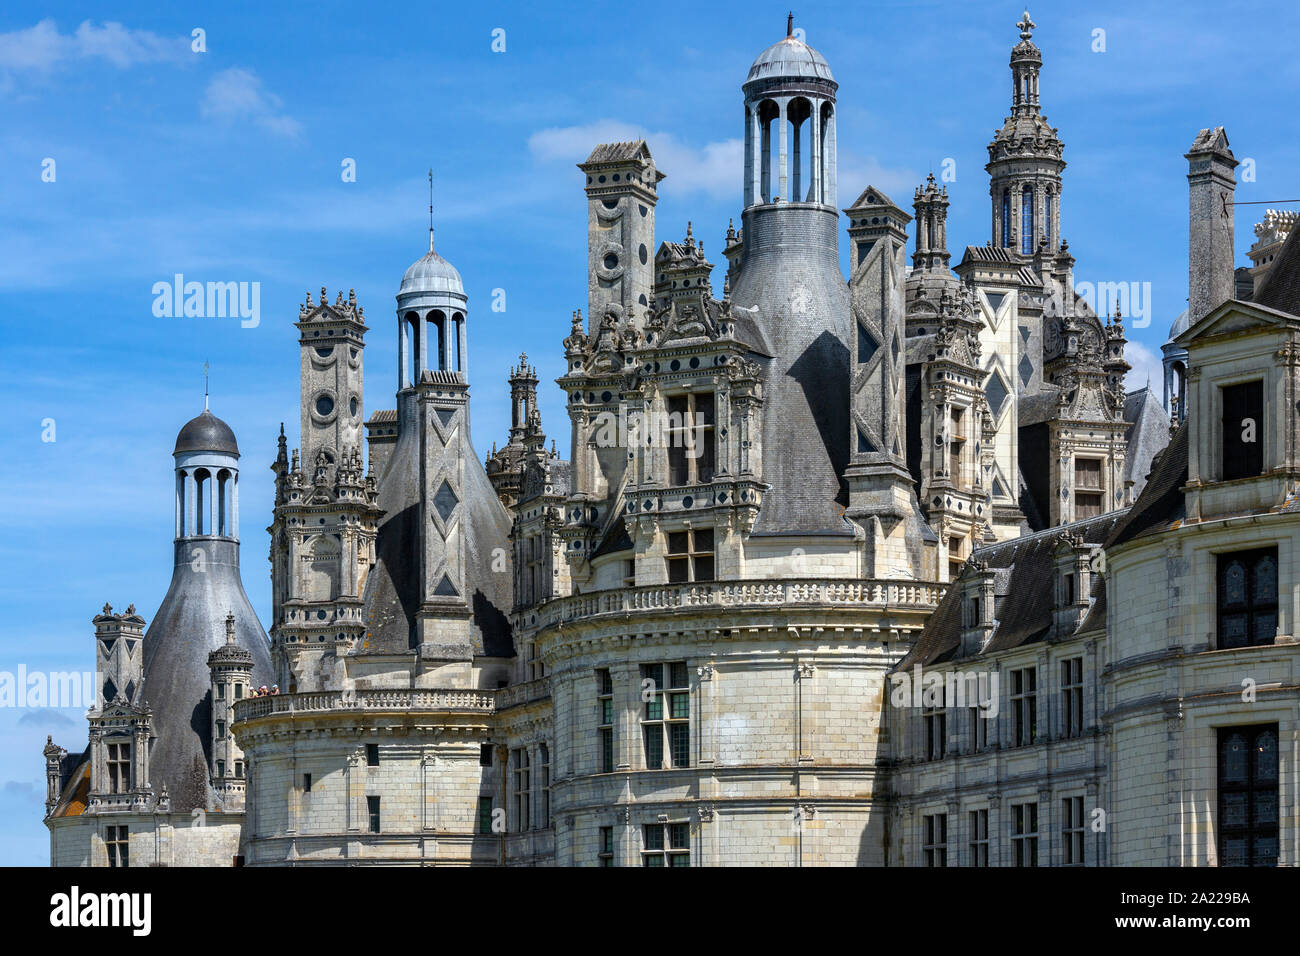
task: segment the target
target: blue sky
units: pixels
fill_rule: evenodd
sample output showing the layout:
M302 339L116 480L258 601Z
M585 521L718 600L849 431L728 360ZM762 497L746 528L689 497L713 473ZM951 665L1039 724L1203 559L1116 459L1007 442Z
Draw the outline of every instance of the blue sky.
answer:
M93 668L91 618L106 601L153 616L170 579L172 444L177 429L203 406L203 362L212 363L212 409L235 428L243 454L241 520L245 589L269 625L267 543L275 437L281 420L297 432L297 307L307 291L355 289L371 326L366 348L367 412L392 406L396 372L394 295L403 270L426 249L428 167L435 168L437 248L460 269L468 289L473 438L480 455L505 438L510 410L503 379L522 348L539 369L544 424L564 449L569 436L557 377L571 310L585 307L586 207L576 163L598 142L645 135L663 172L658 239L681 239L689 219L716 263L729 216L740 217L741 85L753 57L784 34L786 6L751 2L691 7L686 15L654 17L644 3L548 9L510 3L393 5L319 2L297 11L269 11L266 5L45 4L0 14L0 281L5 319L0 399L10 410L0 425L0 672ZM1296 163L1300 140L1290 116L1298 72L1293 50L1300 14L1274 3L1237 18L1220 3L1183 3L1172 9L1128 0L1122 3L1034 5L1044 111L1067 145L1061 228L1077 258L1076 281L1151 282L1151 327L1131 331L1135 387L1186 300L1186 151L1199 127L1226 124L1236 156L1253 160L1254 181L1239 184L1239 201L1300 197ZM990 238L986 144L1009 108L1008 55L1022 8L979 3L801 4L795 23L828 59L839 82L840 206L871 182L908 209L913 186L953 159L949 243L954 252ZM3 708L0 712L0 863L46 863L41 747L48 732L69 749L85 746L80 711ZM261 322L154 316L152 286L179 273L192 280L260 282ZM1238 207L1237 244L1242 261L1263 206ZM506 290L506 312L491 312L492 289ZM355 160L356 182L341 180L343 160ZM206 53L191 50L194 29L204 30ZM45 419L54 419L56 441L42 441ZM504 30L505 52L492 52L496 28ZM1105 30L1105 52L1094 52L1095 30Z

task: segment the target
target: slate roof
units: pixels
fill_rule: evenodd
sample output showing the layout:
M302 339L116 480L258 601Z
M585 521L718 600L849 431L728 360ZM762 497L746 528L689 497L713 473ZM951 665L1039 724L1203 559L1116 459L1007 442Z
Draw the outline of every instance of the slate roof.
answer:
M971 561L983 561L995 572L996 624L992 638L981 654L1008 650L1045 639L1053 625L1055 598L1055 552L1061 531L1080 535L1086 543L1101 545L1124 520L1127 512L1119 511L1012 539L972 552ZM961 645L961 603L964 589L960 584L975 573L968 562L958 580L951 585L909 654L896 667L901 670L918 663L927 666L955 659ZM1104 578L1093 574L1092 606L1077 632L1099 626L1095 611L1098 600L1104 600Z
M1145 487L1125 518L1106 542L1107 548L1125 543L1148 531L1165 529L1186 516L1182 487L1187 483L1189 431L1188 423L1184 421L1154 463Z
M1127 395L1124 408L1124 419L1131 424L1126 434L1127 448L1122 480L1134 480L1134 493L1140 495L1145 485L1154 457L1168 445L1170 420L1160 397L1148 385Z
M1276 258L1253 293L1252 303L1295 315L1300 315L1300 237L1300 229L1292 229Z

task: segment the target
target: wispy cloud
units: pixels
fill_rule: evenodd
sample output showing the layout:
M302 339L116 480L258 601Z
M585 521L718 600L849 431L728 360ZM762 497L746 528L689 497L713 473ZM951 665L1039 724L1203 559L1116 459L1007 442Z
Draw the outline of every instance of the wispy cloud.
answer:
M99 27L89 20L82 22L73 33L61 33L54 19L45 19L30 27L0 34L0 70L8 74L23 73L46 74L67 63L80 60L102 60L120 69L126 69L139 64L182 61L189 53L190 37L165 37L150 31L131 29L118 22L106 22Z
M704 193L714 197L732 197L735 193L742 178L743 142L739 139L726 139L695 145L683 142L671 133L649 131L642 127L614 120L601 120L586 124L543 129L531 135L528 144L531 155L540 162L582 162L594 146L604 143L646 139L657 167L668 175L664 188L679 193Z
M1133 391L1144 387L1149 383L1158 393L1163 387L1163 365L1161 357L1157 355L1148 347L1137 341L1129 341L1125 349L1125 358L1131 366L1125 378L1126 390Z
M251 71L237 67L224 70L214 76L206 88L201 105L201 116L206 119L228 124L251 122L263 129L276 135L295 137L302 131L302 125L296 120L282 113L282 100L264 87L260 78Z

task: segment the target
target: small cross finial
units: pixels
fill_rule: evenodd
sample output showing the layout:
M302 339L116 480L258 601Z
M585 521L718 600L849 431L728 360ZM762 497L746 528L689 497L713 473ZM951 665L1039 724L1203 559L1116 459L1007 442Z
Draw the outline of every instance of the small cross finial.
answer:
M1016 24L1021 30L1020 37L1026 40L1030 39L1032 35L1032 30L1037 26L1030 17L1029 11L1025 10L1020 21Z
M205 411L209 410L209 374L210 368L209 364L206 360L203 368L205 379Z
M791 37L793 34L793 15L792 11L788 13L787 22L787 37Z

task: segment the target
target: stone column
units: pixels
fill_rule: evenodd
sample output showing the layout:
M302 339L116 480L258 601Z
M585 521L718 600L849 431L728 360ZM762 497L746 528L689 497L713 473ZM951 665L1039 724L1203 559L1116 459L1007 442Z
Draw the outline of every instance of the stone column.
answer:
M777 198L783 201L789 202L788 187L788 112L789 98L781 98L778 102L779 111L777 120L779 127L779 190Z

